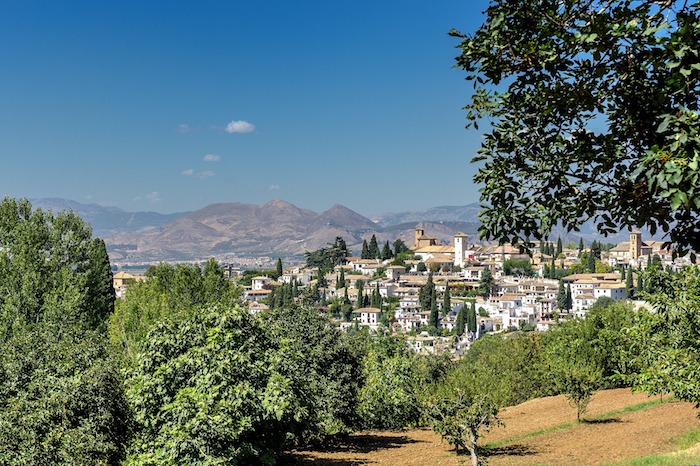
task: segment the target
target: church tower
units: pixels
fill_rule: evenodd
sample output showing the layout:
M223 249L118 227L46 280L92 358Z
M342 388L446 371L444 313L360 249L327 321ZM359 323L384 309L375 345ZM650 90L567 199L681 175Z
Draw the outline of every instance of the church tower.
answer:
M629 253L630 259L636 263L641 255L642 240L642 236L641 232L635 230L630 233L629 249Z
M468 237L466 234L459 232L454 237L454 252L455 254L454 265L462 268L465 264L465 256L468 249Z

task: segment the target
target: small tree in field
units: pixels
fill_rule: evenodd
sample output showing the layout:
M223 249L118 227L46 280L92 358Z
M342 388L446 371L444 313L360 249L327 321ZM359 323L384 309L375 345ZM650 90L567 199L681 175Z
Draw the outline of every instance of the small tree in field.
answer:
M472 466L478 466L480 459L480 451L478 441L481 434L488 431L492 426L503 424L497 418L499 407L491 391L487 388L494 377L492 373L484 371L478 371L476 367L463 365L455 371L448 375L444 382L439 384L431 390L432 396L428 402L428 415L432 421L433 429L443 437L450 445L454 445L457 451L464 450L469 452Z

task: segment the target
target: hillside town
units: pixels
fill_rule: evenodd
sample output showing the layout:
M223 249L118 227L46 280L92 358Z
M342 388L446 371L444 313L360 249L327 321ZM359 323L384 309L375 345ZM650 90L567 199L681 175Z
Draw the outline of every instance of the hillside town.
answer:
M636 272L654 266L676 271L691 264L687 257L677 258L659 241L644 240L639 230L630 232L628 241L602 248L595 242L587 247L581 241L578 245L546 242L537 245L527 254L509 244L500 246L479 244L463 233L454 234L453 245L441 244L418 224L412 245L397 257L386 243L382 254L372 258L364 246L362 256L348 256L329 270L308 264L281 268L275 273L248 276L249 280L242 280L243 272L238 268L222 263L225 275L242 285L244 301L253 314L293 300L312 304L330 313L341 330L356 330L364 328L371 332L386 332L406 335L409 344L416 352L461 354L481 335L520 331L544 331L567 319L584 318L591 307L601 300L617 301L632 298L643 285ZM130 284L145 279L141 276L119 272L114 275L114 286L119 297Z

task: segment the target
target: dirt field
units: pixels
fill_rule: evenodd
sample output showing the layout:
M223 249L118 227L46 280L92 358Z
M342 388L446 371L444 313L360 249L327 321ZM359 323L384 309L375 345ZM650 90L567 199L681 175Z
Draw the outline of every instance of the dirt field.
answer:
M698 412L691 403L667 402L638 411L599 418L603 414L619 411L626 407L653 400L642 394L632 394L627 388L597 393L593 398L584 417L593 421L576 425L576 413L563 396L551 397L534 400L504 410L500 417L507 424L484 435L482 443L489 442L495 445L489 452L489 464L493 466L508 465L600 465L636 457L673 451L675 446L674 440L694 428L700 427ZM354 435L344 442L327 446L324 450L296 452L288 463L303 466L357 466L361 465L454 466L468 463L468 458L464 456L457 457L449 445L440 442L440 437L427 428L400 432L367 432ZM553 431L533 436L527 434L548 429ZM566 428L553 430L564 424L573 424Z

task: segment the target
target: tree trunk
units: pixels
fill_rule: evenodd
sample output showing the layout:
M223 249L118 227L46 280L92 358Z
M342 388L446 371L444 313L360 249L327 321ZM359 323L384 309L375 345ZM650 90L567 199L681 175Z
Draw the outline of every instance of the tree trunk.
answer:
M477 438L471 430L469 432L469 443L468 447L471 457L472 462L472 466L478 466L479 460L478 462L477 442Z

